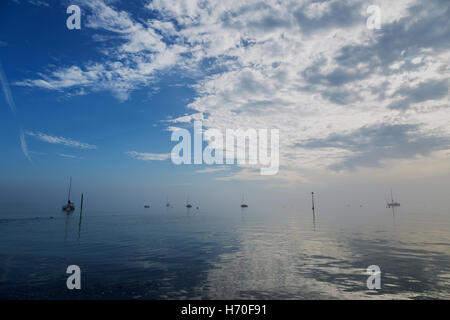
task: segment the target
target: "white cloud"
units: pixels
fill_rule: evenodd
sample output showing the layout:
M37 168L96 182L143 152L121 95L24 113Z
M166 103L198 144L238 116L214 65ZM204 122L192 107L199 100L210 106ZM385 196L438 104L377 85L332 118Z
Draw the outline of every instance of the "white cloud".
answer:
M170 154L147 153L145 153L133 151L127 151L129 152L125 152L133 158L138 160L147 161L164 161L170 159Z
M29 153L28 147L25 138L24 133L21 129L20 131L19 138L20 138L21 146L22 151L26 158L33 164L33 162Z
M97 149L97 146L82 142L59 136L53 136L39 132L26 131L25 134L29 136L33 137L45 142L52 144L58 144L65 145L65 146L78 148L85 149Z
M100 63L91 61L81 66L69 66L55 69L47 74L41 74L40 78L17 81L14 85L33 87L38 87L53 90L69 90L75 88L84 88L83 94L88 91L110 90L119 100L126 100L132 90L145 86L154 81L154 74L174 65L180 60L180 54L184 51L183 47L176 44L169 46L162 40L162 36L157 31L159 26L163 30L168 29L168 24L147 21L137 22L126 12L116 10L99 0L80 0L79 4L87 16L86 28L91 28L100 32L109 32L111 40L123 40L118 47L105 48L104 53L107 58L105 62ZM104 35L94 35L95 42Z
M195 171L197 172L195 173L213 173L225 171L229 170L229 167L223 166L215 166L213 167L207 167L203 169Z
M9 107L14 114L16 113L16 108L14 100L5 74L3 70L2 64L0 59L0 81L5 99Z
M58 154L60 157L74 159L82 159L84 158L68 154Z
M226 128L280 128L280 177L285 173L303 175L303 170L321 170L360 155L360 151L354 150L338 141L332 146L308 148L313 140L328 139L334 136L344 137L360 132L362 128L371 128L407 125L418 126L417 134L450 138L448 94L424 99L420 98L408 100L408 108L403 110L392 108L399 100L398 92L408 92L412 95L421 84L448 80L450 72L448 65L450 54L444 40L450 29L444 13L449 12L448 4L435 1L424 2L409 0L397 1L377 0L372 3L381 6L382 26L380 31L366 29L367 2L358 0L316 2L308 0L264 1L253 0L239 1L153 0L147 6L149 18L136 20L131 14L113 8L110 2L86 1L81 2L90 12L87 26L99 32L107 31L123 41L118 46L105 48L106 62L90 62L82 66L71 66L56 70L37 79L27 79L17 84L58 90L83 87L87 90L111 90L121 100L127 99L130 91L156 81L156 73L175 68L195 80L196 98L187 106L191 114L168 120L170 124L188 124L197 119L202 119L205 128L217 128L224 132ZM150 161L155 154L147 154ZM169 126L170 132L177 127Z
M28 3L36 6L47 7L49 7L50 6L48 2L41 0L28 0Z

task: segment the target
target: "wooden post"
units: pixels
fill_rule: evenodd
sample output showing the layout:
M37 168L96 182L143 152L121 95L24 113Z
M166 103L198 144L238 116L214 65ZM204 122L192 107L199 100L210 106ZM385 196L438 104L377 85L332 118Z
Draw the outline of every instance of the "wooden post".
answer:
M82 219L83 203L84 194L82 192L80 206L80 211L79 226L78 235L78 239L80 238L81 228Z
M80 211L80 223L81 221L82 214L83 208L83 199L84 195L83 192L81 196Z

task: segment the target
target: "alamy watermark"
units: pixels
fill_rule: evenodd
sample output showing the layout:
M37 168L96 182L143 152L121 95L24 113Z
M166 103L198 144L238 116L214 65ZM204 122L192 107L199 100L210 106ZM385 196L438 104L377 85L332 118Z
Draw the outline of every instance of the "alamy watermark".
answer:
M278 173L279 165L279 129L270 129L270 147L268 141L268 129L256 129L252 128L242 129L226 129L224 133L217 129L208 129L203 133L202 121L195 121L194 126L193 149L193 162L192 159L192 154L191 133L185 129L179 129L172 131L171 140L180 142L172 148L171 159L173 163L177 165L184 164L205 164L209 165L216 164L220 165L224 164L253 165L260 165L260 171L261 175L274 175ZM210 143L204 149L203 147L203 141L207 141Z
M79 266L77 265L69 265L67 268L66 273L71 275L67 278L66 283L67 289L71 290L76 289L81 289L81 270Z
M71 15L66 19L66 25L69 30L77 30L81 29L81 8L77 5L71 5L67 7L66 13ZM366 27L371 30L376 29L378 30L381 29L381 8L377 5L370 5L365 12L369 15L366 21Z
M368 266L366 271L369 276L366 283L369 290L377 290L381 289L381 271L379 266L375 265Z
M79 6L77 5L71 5L67 7L66 13L71 15L67 18L66 23L67 28L70 30L76 29L77 30L81 29L81 10Z

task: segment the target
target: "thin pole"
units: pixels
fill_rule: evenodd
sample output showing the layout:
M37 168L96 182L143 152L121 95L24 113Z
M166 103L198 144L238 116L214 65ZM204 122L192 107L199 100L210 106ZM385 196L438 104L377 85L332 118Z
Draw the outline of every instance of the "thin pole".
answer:
M315 232L316 228L315 213L314 195L314 192L311 192L312 198L312 205L313 221L313 229Z
M78 238L80 238L81 226L82 220L83 204L83 200L84 196L83 192L81 196L80 211L79 227L78 234Z
M71 177L70 177L69 191L68 196L68 202L70 202L71 185L72 179Z
M81 221L82 214L83 208L83 204L84 194L82 193L81 197L80 212L80 223Z

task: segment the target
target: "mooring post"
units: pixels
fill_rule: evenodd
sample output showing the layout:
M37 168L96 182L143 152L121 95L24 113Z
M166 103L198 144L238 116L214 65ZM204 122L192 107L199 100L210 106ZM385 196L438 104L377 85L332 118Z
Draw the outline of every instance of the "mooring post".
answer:
M81 197L80 206L80 216L79 223L78 238L80 238L81 227L82 219L83 203L84 194L82 193Z
M80 222L81 224L81 220L83 208L83 200L84 194L82 193L81 197L80 212Z

